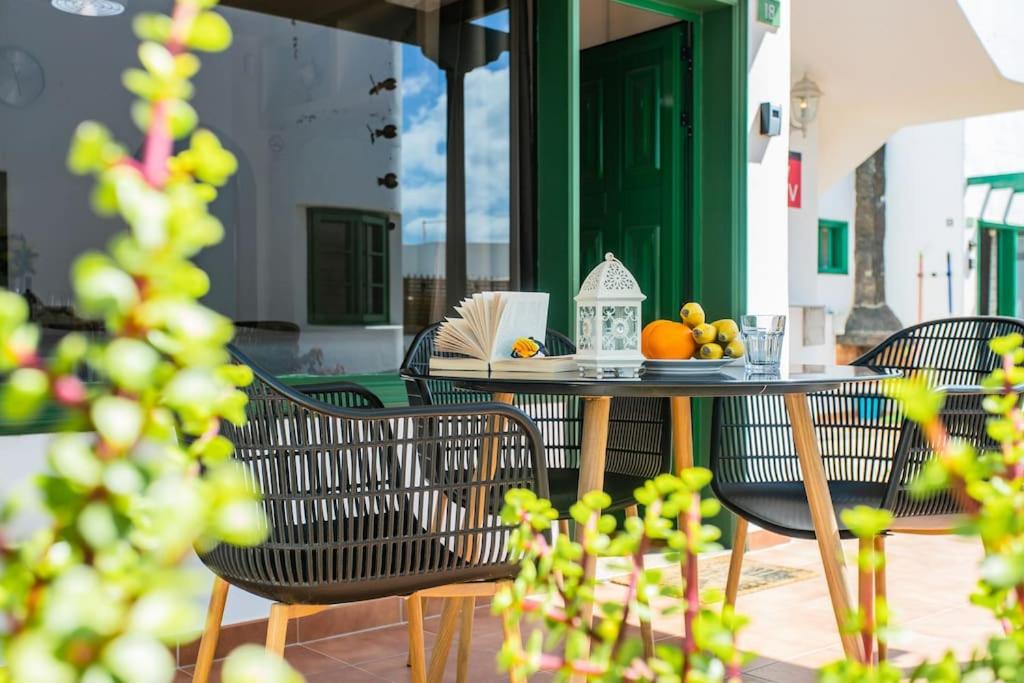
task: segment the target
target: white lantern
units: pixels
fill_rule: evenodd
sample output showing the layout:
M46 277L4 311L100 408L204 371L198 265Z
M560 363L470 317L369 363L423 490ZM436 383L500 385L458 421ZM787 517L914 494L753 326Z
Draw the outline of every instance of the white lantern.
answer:
M587 275L576 298L576 362L584 376L600 378L610 376L637 377L644 360L640 347L641 327L641 304L646 299L632 273L611 253L607 253L603 262Z

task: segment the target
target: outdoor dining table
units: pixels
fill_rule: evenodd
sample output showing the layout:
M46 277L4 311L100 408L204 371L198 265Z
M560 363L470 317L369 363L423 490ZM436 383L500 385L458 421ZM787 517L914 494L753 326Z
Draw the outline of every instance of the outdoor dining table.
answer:
M619 397L669 397L671 406L673 460L676 473L694 465L691 399L729 396L782 395L789 415L822 564L843 646L848 657L863 660L863 648L859 638L844 629L851 609L851 602L845 574L845 562L835 513L814 428L808 394L836 389L845 384L876 380L887 375L865 367L821 365L785 365L776 372L753 374L737 363L709 373L675 375L646 373L637 378L586 378L577 373L541 373L465 371L434 371L409 378L452 381L459 389L490 394L496 402L513 404L516 394L578 395L584 402L578 495L603 488L611 398ZM597 568L592 565L585 568L591 577Z

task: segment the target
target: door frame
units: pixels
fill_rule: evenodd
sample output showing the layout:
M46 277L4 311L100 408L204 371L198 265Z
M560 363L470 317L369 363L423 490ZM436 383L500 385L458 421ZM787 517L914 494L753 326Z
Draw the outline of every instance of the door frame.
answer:
M996 269L996 298L994 315L1016 317L1016 301L1020 293L1021 282L1017 279L1017 261L1018 241L1024 234L1024 228L997 223L977 221L976 241L979 251L977 275L977 310L982 313L983 293L988 284L985 270L981 267L982 261L981 251L984 247L984 237L986 232L995 231L996 246L994 263L987 264Z
M614 0L625 4L693 23L693 132L689 170L684 165L682 192L689 195L692 244L679 276L684 284L684 297L701 300L709 309L733 316L743 313L746 299L746 163L747 133L744 115L747 95L747 0ZM579 241L579 83L580 79L579 0L545 0L536 3L537 33L537 289L551 293L548 325L572 335L575 326L572 299L580 284ZM704 231L714 226L715 240L704 239Z

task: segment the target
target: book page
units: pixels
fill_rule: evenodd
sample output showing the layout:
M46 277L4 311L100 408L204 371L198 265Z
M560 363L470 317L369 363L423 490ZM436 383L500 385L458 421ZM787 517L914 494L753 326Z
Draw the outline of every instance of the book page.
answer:
M487 353L476 338L474 333L468 321L462 318L447 318L439 330L435 342L436 347L442 351L462 354L483 360L488 358Z
M501 292L500 317L497 321L490 347L489 360L509 359L513 343L517 337L532 337L541 342L545 341L549 293L515 292Z

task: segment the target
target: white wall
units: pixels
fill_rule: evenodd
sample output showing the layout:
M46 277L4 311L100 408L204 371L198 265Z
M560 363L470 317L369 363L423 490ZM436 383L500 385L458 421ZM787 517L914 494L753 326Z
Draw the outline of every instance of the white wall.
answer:
M790 141L789 119L790 61L790 3L781 3L781 26L774 29L756 21L756 2L749 5L749 73L747 106L745 119L749 133L747 217L747 309L753 312L787 314L789 302L789 282L782 274L789 268L787 196L788 156ZM783 106L782 134L771 138L759 135L759 104L769 102Z
M966 177L1024 172L1024 111L1020 111L966 119L964 123L965 152L964 157L964 172ZM1024 54L1020 59L1024 67Z
M853 174L849 175L819 194L816 181L818 166L818 125L812 124L805 135L795 130L791 135L791 148L802 153L802 207L788 209L789 229L789 277L790 303L795 306L824 306L833 318L837 330L841 331L852 300L853 278ZM827 219L845 222L849 225L847 262L849 267L847 274L818 274L818 219Z
M971 236L966 230L963 212L964 123L957 121L904 128L887 141L886 241L885 246L887 302L904 326L918 322L918 253L924 257L923 320L948 316L946 266L946 252L951 253L953 277L953 313L964 314L973 300L966 292L974 275L968 269L966 242ZM832 314L835 334L842 334L853 300L854 283L855 209L855 175L852 171L819 194L812 179L817 170L817 126L811 125L806 138L797 133L792 136L792 148L803 153L804 180L802 209L789 209L790 293L793 306L825 306ZM844 221L849 225L848 274L822 274L817 272L818 219Z
M887 231L885 249L887 302L903 325L949 316L946 253L952 256L952 314L964 313L964 288L966 280L965 227L963 203L964 181L964 128L961 120L904 128L887 142ZM918 278L918 257L923 257L925 278ZM922 316L918 315L919 282L922 301Z

